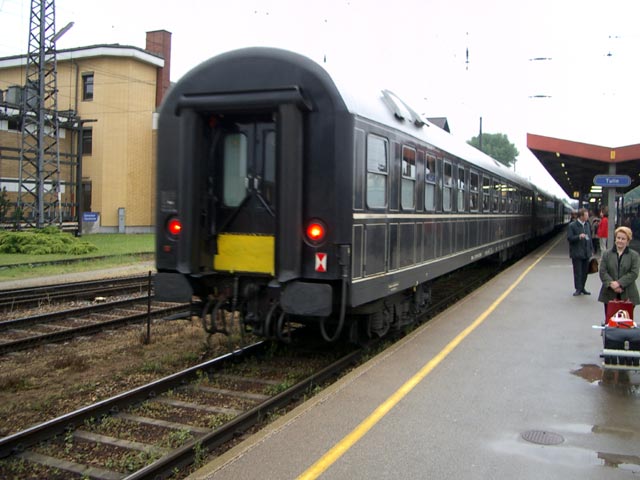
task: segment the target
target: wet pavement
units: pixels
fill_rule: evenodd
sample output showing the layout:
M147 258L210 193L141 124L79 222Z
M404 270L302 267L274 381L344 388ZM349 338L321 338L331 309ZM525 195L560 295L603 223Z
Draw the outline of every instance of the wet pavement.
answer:
M441 479L640 479L640 373L602 371L599 356L602 346L600 331L591 327L601 322L603 307L596 300L600 282L596 275L590 275L586 288L594 294L573 297L572 273L566 240L560 235L554 244L527 257L471 295L311 400L194 474L191 478L238 479L322 478L327 479L418 478Z

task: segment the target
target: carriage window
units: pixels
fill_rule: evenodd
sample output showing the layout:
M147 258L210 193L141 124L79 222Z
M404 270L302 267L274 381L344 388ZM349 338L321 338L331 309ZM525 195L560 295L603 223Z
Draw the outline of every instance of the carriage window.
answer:
M483 199L483 203L482 205L483 211L488 212L490 211L490 195L491 193L490 180L487 176L483 176L483 184L482 189Z
M494 178L492 181L492 197L491 208L492 212L496 213L500 211L500 182Z
M402 154L402 174L401 197L401 204L403 209L415 209L415 189L416 167L416 150L408 147L403 147Z
M465 170L463 167L458 167L457 188L457 211L461 212L465 211L465 206L464 201L466 185Z
M443 189L443 210L447 211L451 211L452 207L453 175L453 169L452 165L448 162L444 162Z
M370 134L367 138L367 205L371 208L376 208L385 207L387 203L387 186L388 164L388 143L386 139Z
M471 171L470 174L470 196L469 200L470 204L469 207L471 211L478 211L479 205L478 200L479 202L479 177L478 173Z
M223 201L226 206L234 207L240 205L246 194L246 187L245 182L247 175L247 139L245 135L240 133L227 134L224 140L224 163L223 186Z
M500 190L501 194L500 196L501 200L500 209L501 212L507 212L508 204L508 189L509 191L508 185L504 183L500 185Z
M263 181L261 191L264 199L270 206L274 206L275 198L275 183L276 147L276 134L274 130L268 130L264 132L264 139L263 143L264 149L263 155L264 161L263 171L262 173Z
M436 161L435 157L427 155L426 159L425 170L425 209L429 211L435 211L435 193L436 171Z

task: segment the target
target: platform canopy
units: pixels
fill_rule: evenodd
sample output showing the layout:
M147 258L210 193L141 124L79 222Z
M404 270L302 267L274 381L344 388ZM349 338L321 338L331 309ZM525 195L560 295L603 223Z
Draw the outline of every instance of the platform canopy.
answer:
M625 175L631 177L631 184L627 186L620 186L616 187L617 192L624 193L640 185L640 144L617 147L608 147L589 144L527 133L527 146L570 198L582 198L592 190L595 175Z

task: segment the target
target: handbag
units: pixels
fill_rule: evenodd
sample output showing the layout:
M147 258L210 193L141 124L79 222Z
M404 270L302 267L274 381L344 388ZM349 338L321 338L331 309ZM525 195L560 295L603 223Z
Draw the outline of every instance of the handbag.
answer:
M628 310L619 310L608 319L607 324L608 327L619 328L635 328L637 327L635 323L632 318L631 319Z
M588 268L588 274L590 274L597 273L599 269L599 265L598 260L596 257L592 257L590 260Z
M634 316L633 317L634 305L631 301L627 300L614 299L608 302L607 305L606 316L607 320L612 317L621 310L627 314L627 318L633 320Z

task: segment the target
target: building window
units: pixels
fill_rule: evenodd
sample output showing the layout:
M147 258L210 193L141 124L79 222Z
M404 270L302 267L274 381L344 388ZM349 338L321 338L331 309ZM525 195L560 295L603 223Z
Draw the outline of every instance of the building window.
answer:
M83 156L92 154L92 128L83 128L82 133L82 152Z
M22 122L20 118L9 118L7 121L7 129L9 130L16 131L20 132L22 127L21 128Z
M83 90L83 101L89 101L93 100L94 92L94 73L86 73L82 74Z
M401 205L404 210L415 208L415 189L416 167L416 150L408 147L403 147L402 154L402 173L401 196Z
M82 208L84 212L91 212L92 202L92 184L91 180L86 180L82 179L82 196L81 200L82 204Z
M369 208L382 208L386 206L387 200L388 151L388 143L386 139L373 135L367 136L367 204Z

